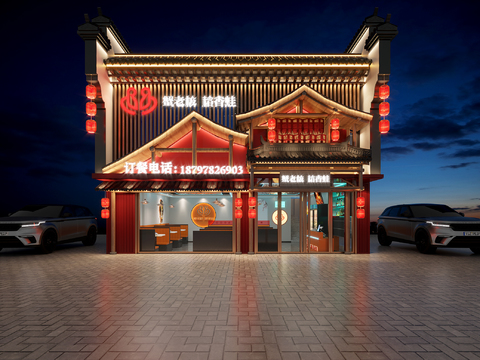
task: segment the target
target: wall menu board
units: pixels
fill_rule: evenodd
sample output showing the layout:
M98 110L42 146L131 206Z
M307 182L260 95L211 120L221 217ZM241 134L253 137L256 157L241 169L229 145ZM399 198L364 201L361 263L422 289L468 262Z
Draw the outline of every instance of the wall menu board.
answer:
M280 171L280 183L279 187L283 189L286 188L292 189L307 188L315 187L316 188L331 188L331 177L329 171L319 171L301 170L296 171Z

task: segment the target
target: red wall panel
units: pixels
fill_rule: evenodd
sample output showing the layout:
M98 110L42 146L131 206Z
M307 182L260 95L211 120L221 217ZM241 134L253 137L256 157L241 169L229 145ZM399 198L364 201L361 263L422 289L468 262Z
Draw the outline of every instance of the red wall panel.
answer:
M136 219L135 212L136 201L135 200L135 194L125 193L116 193L116 204L115 208L116 216L115 222L116 252L120 254L131 254L135 253L135 239L136 235L135 226Z
M358 196L363 196L365 199L365 219L357 219L357 253L362 254L370 254L370 183L365 181L364 186L365 190L358 193Z

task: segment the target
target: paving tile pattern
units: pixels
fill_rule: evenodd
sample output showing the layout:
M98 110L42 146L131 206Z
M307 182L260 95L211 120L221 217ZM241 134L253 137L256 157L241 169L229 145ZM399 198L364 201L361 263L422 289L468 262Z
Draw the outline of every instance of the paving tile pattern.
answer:
M434 255L422 255L408 245L395 245L381 249L372 237L372 255L314 255L282 254L256 255L178 254L104 255L105 241L102 237L94 247L84 247L80 244L63 245L54 254L42 255L30 250L3 250L0 254L0 359L58 359L221 360L263 359L298 360L323 359L337 360L430 359L480 359L480 256L472 256L469 250L443 250Z

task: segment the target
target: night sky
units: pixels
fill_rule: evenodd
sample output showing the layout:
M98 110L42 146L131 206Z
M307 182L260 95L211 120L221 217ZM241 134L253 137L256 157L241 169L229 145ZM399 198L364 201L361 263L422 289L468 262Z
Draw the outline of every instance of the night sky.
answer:
M78 2L46 1L26 6L26 2L12 2L2 9L2 69L3 85L1 105L0 159L2 168L0 213L4 215L30 203L72 203L88 206L98 217L103 193L93 191L98 181L90 179L94 168L94 140L85 130L85 105L84 42L77 34L77 27L84 23L84 12L97 17L97 6L114 21L133 53L145 54L252 53L318 54L343 53L364 19L372 14L377 5L381 18L392 13L391 22L398 26L399 34L392 42L390 114L391 132L382 138L382 172L385 178L372 184L372 218L376 218L385 207L398 203L419 202L445 203L470 216L480 217L480 96L475 87L480 81L480 30L478 18L480 3L476 1L437 2L429 1L342 1L331 2L305 1L300 2L282 1L168 1L144 2L128 1L86 1Z

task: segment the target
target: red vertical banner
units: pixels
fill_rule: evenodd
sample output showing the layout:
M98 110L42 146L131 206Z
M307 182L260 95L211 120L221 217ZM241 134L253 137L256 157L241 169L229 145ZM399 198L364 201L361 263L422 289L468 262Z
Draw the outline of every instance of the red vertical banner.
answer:
M364 191L358 193L358 196L361 196L365 198L365 219L357 219L357 254L370 254L370 182L364 182Z
M131 254L135 253L135 247L136 233L135 228L136 218L135 214L136 200L135 193L117 193L115 201L115 222L116 252L119 254Z

